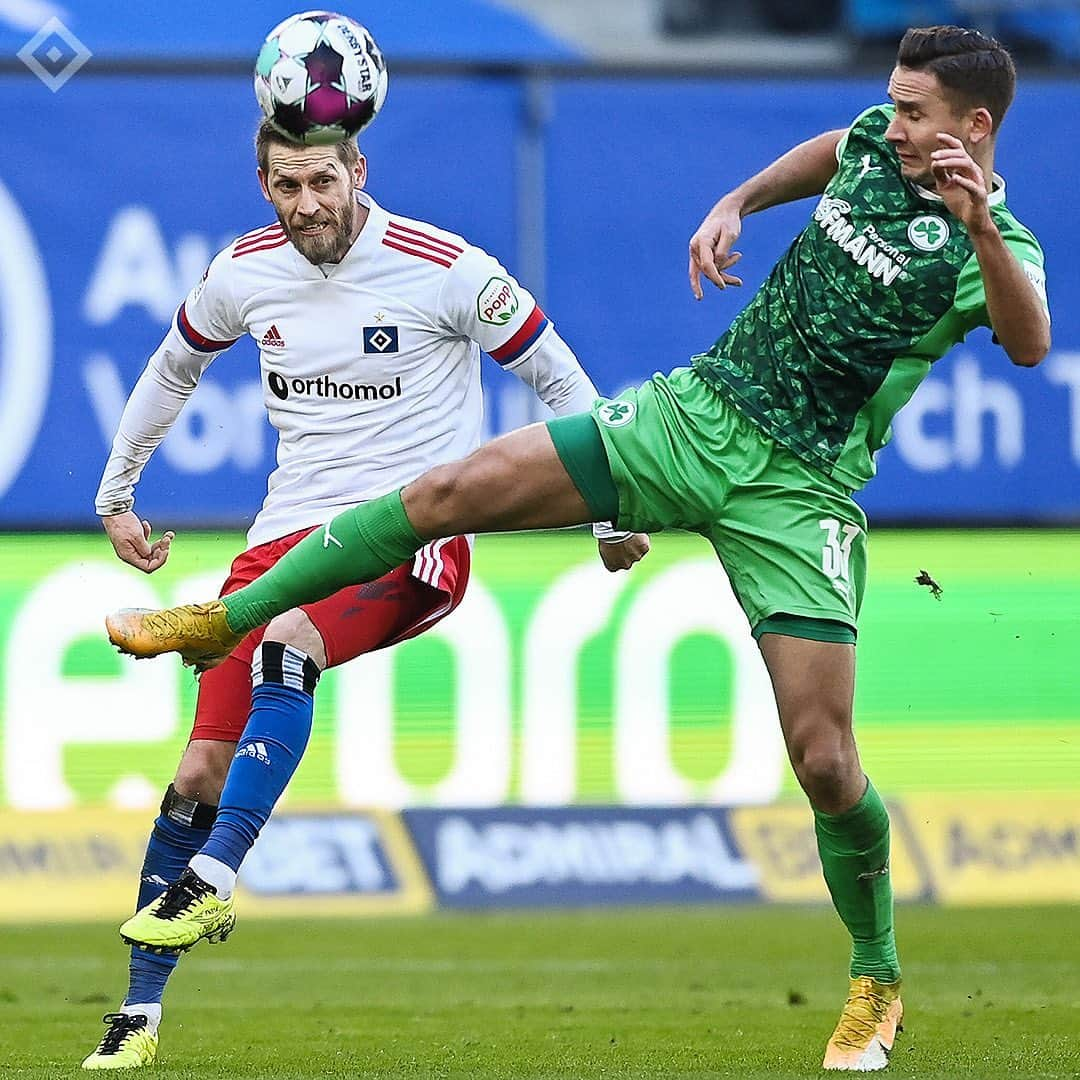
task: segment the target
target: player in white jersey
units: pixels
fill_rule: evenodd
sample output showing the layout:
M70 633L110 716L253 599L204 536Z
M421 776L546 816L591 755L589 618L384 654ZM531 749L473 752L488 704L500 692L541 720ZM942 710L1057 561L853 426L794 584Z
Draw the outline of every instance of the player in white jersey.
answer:
M396 489L437 464L459 459L482 441L481 350L531 386L559 416L589 409L598 392L534 299L493 257L451 232L386 211L363 191L367 165L354 142L306 149L287 142L264 123L256 139L260 181L279 223L245 234L221 252L185 301L128 399L97 496L96 509L120 559L151 573L167 560L172 533L150 543L151 527L134 513L134 485L212 360L246 333L258 341L265 405L278 436L277 467L269 477L266 498L248 534L248 548L234 562L222 596L253 580L303 537L351 505ZM249 636L228 661L201 677L193 732L150 837L137 907L188 904L202 883L185 867L206 846L215 820L233 827L229 852L213 849L213 865L239 863L301 757L310 730L312 693L321 670L413 636L453 611L462 598L469 574L470 543L461 537L433 542L385 577L283 615ZM132 946L129 991L85 1069L123 1068L149 1064L155 1057L163 987L188 941L144 948L134 919L121 932ZM648 538L597 526L601 557L608 569L625 569L647 552ZM232 891L216 881L219 898ZM338 543L327 528L323 543Z

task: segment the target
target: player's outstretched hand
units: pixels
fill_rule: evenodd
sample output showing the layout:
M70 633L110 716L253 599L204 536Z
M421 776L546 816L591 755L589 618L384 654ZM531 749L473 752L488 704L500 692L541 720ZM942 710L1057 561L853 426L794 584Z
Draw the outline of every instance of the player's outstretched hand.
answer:
M937 190L949 211L961 220L970 233L994 227L988 208L989 193L983 172L964 147L961 140L947 133L937 133L941 147L931 153L931 166L936 182Z
M703 298L701 282L702 273L720 289L743 284L741 279L726 272L740 259L741 253L730 250L741 234L741 217L737 210L729 207L721 200L709 213L691 239L689 246L689 278L692 291L697 301Z
M628 569L645 556L650 548L650 540L647 533L633 533L623 541L611 542L602 540L598 542L599 554L604 567L611 572Z
M150 543L151 527L150 522L140 519L132 510L124 513L102 517L102 523L118 557L126 563L146 573L151 573L164 565L169 555L170 546L175 534L167 530L156 542Z

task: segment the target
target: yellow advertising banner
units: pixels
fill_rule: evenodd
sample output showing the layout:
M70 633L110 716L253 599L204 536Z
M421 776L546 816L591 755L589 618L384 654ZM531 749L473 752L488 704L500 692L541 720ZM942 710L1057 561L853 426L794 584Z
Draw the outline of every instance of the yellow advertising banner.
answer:
M330 811L323 813L285 814L269 822L245 865L242 884L238 891L245 916L406 914L428 910L433 904L430 886L400 817L391 814ZM151 819L147 813L96 809L42 813L0 812L0 922L123 919L133 910Z
M906 817L931 874L936 898L942 903L960 905L996 905L1042 903L1075 903L1080 901L1080 797L958 797L917 797L904 802Z
M758 870L760 891L765 900L784 902L829 902L817 849L812 815L805 802L736 808L730 811L731 827L742 854ZM898 900L925 900L931 897L931 883L925 863L914 843L902 809L891 803L889 807L892 824L891 872L895 895Z

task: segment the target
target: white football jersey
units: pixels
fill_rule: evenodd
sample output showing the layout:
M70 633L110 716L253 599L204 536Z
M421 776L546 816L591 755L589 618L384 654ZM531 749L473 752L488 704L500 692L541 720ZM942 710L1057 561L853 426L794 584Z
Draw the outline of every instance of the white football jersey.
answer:
M361 192L369 218L341 263L314 266L299 253L278 223L244 235L219 254L179 309L171 330L130 397L98 494L97 511L104 514L131 508L135 480L210 361L246 333L258 342L265 405L278 437L277 466L269 478L266 498L247 536L251 546L324 522L349 507L403 486L433 466L463 457L481 442L480 350L530 383L544 401L560 414L589 409L597 392L533 298L496 259L451 232L388 212Z

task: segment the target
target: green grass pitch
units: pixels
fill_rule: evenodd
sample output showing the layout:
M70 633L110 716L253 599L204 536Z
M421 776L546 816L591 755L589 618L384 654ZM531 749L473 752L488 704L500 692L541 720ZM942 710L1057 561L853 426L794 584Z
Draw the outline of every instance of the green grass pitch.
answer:
M149 1075L164 1078L461 1078L465 1080L733 1077L742 1080L825 1077L817 1066L845 991L845 935L830 911L804 908L710 908L462 915L364 921L244 922L223 946L201 945L183 961L168 993L158 1063ZM1077 911L1065 908L973 911L915 907L899 911L908 1018L887 1075L987 1080L1080 1077L1080 940ZM100 1036L99 1016L116 1005L127 958L111 926L0 928L0 1076L30 1080L83 1075L76 1066Z

